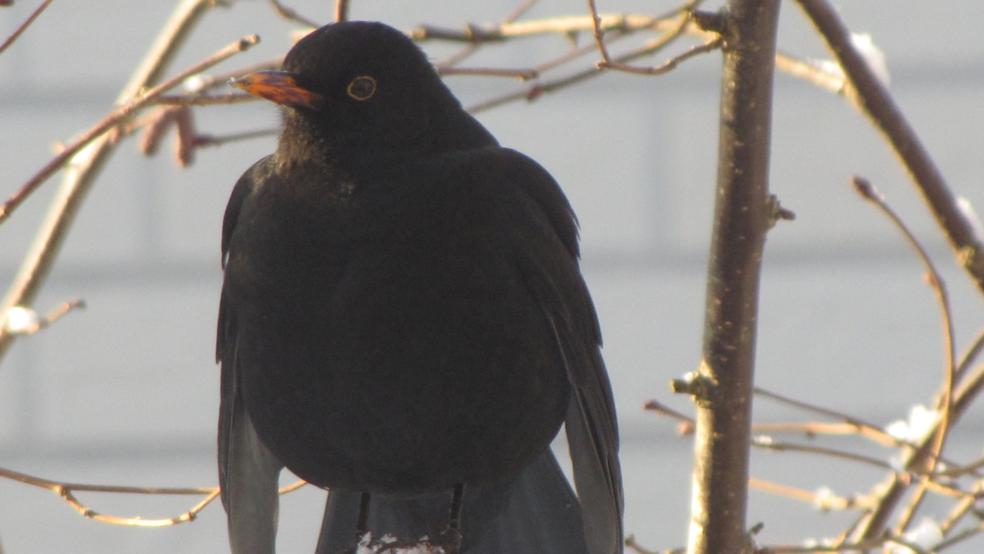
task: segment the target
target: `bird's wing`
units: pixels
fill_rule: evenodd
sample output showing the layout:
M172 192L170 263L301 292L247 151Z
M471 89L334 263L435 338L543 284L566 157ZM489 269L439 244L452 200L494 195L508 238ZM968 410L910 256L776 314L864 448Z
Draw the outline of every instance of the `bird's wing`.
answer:
M572 387L572 396L566 420L566 426L576 485L584 516L586 541L592 554L622 553L622 525L623 495L618 452L618 433L612 391L600 351L601 337L596 313L578 266L577 221L558 184L541 166L521 154L507 149L496 149L493 175L507 183L501 195L512 246L525 281L551 326Z
M223 504L228 514L228 526L231 549L234 554L270 554L274 553L278 505L278 478L282 466L257 436L245 408L239 374L238 337L235 312L224 287L220 304L217 338L217 359L221 364L220 405L218 436L218 454L219 476ZM223 225L222 250L223 266L229 253L230 238L235 229L242 207L255 187L256 170L267 159L263 159L247 171L236 184L226 210Z

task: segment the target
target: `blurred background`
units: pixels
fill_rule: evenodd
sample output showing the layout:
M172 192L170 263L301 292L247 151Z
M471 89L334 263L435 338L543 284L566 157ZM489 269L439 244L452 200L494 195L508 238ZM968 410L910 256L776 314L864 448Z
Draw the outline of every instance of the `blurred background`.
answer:
M270 137L200 150L191 168L177 168L167 146L151 160L138 154L133 139L121 146L93 188L36 306L40 312L73 297L83 297L89 306L37 335L18 340L0 366L0 466L58 480L148 486L206 486L216 483L215 442L219 373L214 361L214 328L220 282L219 233L225 201L240 172L276 146ZM607 360L620 412L626 494L626 530L651 549L684 545L688 520L691 441L675 434L675 423L641 408L652 398L690 414L690 399L671 395L666 382L696 367L700 355L706 262L715 187L720 56L716 53L692 59L664 77L610 74L546 96L484 112L479 116L503 144L526 152L549 169L565 189L581 221L585 272L602 320ZM885 218L857 197L847 182L852 173L866 176L880 189L930 250L949 286L959 347L965 346L984 324L981 296L960 270L914 188L876 131L842 99L781 73L776 80L771 188L797 217L771 230L764 263L756 376L758 385L883 424L906 417L913 403L929 403L942 378L943 343L938 311L917 259ZM104 115L176 2L56 2L0 59L0 196L6 197L50 158L53 144L66 140ZM892 92L955 191L983 211L984 47L979 30L984 4L976 1L852 0L839 6L851 30L870 34L887 57ZM192 524L149 530L109 526L85 520L49 492L0 479L0 541L5 552L218 552L226 549L224 514L217 501ZM262 35L261 45L212 71L221 72L284 54L298 25L279 19L264 0L240 0L206 15L171 68L170 75L247 32ZM841 460L754 451L752 475L810 490L825 486L842 495L867 492L885 471ZM510 0L451 2L352 1L351 18L380 20L404 29L423 23L454 27L500 20L518 4ZM805 504L752 491L748 523L764 522L763 544L836 535L853 517L846 513L825 514ZM0 228L0 287L11 281L58 183L50 182ZM323 505L323 492L307 488L282 499L280 552L312 552ZM554 35L486 47L464 66L530 67L571 47L564 37ZM218 134L275 127L279 115L266 103L196 109L198 132ZM191 497L134 497L80 493L80 498L102 513L156 517L174 516L197 502ZM827 51L794 3L783 3L778 47L796 55L827 59ZM515 80L454 76L446 79L466 106L525 86ZM948 454L968 462L980 457L984 409L972 409L952 435ZM600 1L600 11L660 14L677 6L672 1ZM755 420L774 422L813 418L765 399L755 400ZM586 14L585 2L543 0L525 18ZM6 37L38 3L22 0L0 11L0 36ZM288 5L318 22L331 18L331 1L295 0ZM843 439L825 442L887 459L896 453ZM458 50L461 45L428 43L423 46L436 61ZM948 551L981 552L984 537ZM554 75L558 76L590 66L591 56ZM950 504L930 502L926 514L938 516ZM637 64L658 64L681 45Z

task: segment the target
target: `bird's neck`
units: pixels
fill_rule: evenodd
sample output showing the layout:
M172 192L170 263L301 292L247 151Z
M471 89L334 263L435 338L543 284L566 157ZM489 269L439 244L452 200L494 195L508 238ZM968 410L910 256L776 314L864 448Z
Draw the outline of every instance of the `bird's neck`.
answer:
M404 158L417 159L440 155L450 152L493 146L498 144L494 137L473 117L456 105L431 111L424 125L416 133L404 135L395 140L383 140L339 134L305 118L290 114L286 115L277 153L278 163L288 165L317 163L357 172L365 168L359 165L366 163L374 166L384 159L394 162Z

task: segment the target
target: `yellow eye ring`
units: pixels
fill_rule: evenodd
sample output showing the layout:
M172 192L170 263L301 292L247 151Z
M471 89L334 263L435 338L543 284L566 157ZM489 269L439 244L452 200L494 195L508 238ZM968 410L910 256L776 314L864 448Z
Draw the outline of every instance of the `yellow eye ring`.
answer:
M348 85L345 92L353 99L359 101L365 101L369 99L375 94L377 87L377 82L372 76L362 75L354 78Z

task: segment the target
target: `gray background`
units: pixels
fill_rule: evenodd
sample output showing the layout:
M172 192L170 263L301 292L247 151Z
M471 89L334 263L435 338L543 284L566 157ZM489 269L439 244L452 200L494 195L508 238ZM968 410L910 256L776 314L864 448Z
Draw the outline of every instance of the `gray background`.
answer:
M0 368L0 465L57 479L98 483L183 486L215 483L214 446L218 372L212 361L216 302L220 281L218 242L221 215L231 186L244 168L274 147L271 138L200 151L192 169L176 168L166 152L151 160L136 156L133 140L123 145L94 188L37 306L41 310L78 295L90 306L39 335L18 341ZM648 547L670 547L686 541L691 440L675 436L672 422L642 411L642 402L653 397L689 413L688 400L671 396L665 383L695 367L699 358L705 266L714 188L719 57L709 54L659 79L613 74L528 104L516 104L480 116L501 142L536 157L562 183L581 219L586 274L603 321L607 358L620 410L627 501L626 528ZM966 344L982 323L982 299L960 273L917 195L877 133L841 100L782 74L777 77L772 188L798 220L780 224L769 236L764 269L757 381L766 387L883 423L904 416L913 403L929 401L943 371L938 313L917 261L885 219L857 198L847 183L851 173L866 175L883 191L930 248L949 284L960 344ZM24 37L0 58L0 195L6 196L49 158L51 145L90 125L104 113L175 2L102 0L56 3ZM872 33L891 64L893 92L953 187L984 211L984 158L979 154L984 117L984 43L978 29L984 4L976 1L855 0L840 6L852 29ZM48 492L0 480L0 538L7 552L215 552L225 548L223 510L213 505L195 523L154 530L111 527L84 520ZM284 53L292 26L272 15L266 2L244 0L208 15L173 68L178 69L245 33L259 32L264 43L226 68ZM809 489L827 485L843 495L866 491L884 471L851 463L801 455L754 452L753 475ZM513 2L420 3L355 0L354 18L379 19L404 28L425 21L450 25L497 20L512 9ZM764 543L835 534L851 517L752 492L749 522L765 521ZM57 183L52 181L0 229L0 286L11 279ZM283 500L280 548L284 553L312 550L323 494L308 488ZM197 111L200 131L217 133L273 126L278 116L270 105L253 104ZM83 494L81 498L102 512L158 517L180 513L193 499ZM552 37L490 50L472 63L515 67L535 64L566 47L561 38ZM784 3L779 44L787 51L820 57L827 55L793 3ZM513 81L456 77L448 81L466 104L518 87ZM968 461L980 456L981 410L973 409L954 436L950 452ZM0 35L6 36L36 3L24 1L0 11ZM672 2L602 2L602 10L662 13ZM805 416L760 399L754 409L759 421L782 421ZM584 13L584 2L546 1L529 16ZM298 11L325 21L329 2L296 1ZM437 59L454 49L429 43L427 50ZM982 538L951 551L981 552ZM846 439L831 444L859 449L868 447ZM885 460L893 453L867 448ZM930 503L938 515L947 505Z

